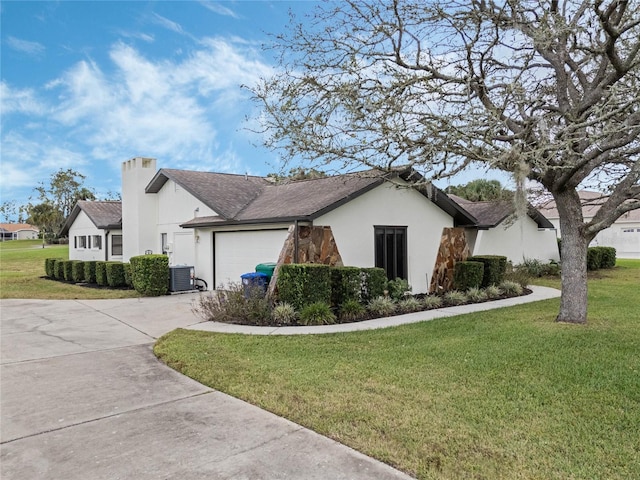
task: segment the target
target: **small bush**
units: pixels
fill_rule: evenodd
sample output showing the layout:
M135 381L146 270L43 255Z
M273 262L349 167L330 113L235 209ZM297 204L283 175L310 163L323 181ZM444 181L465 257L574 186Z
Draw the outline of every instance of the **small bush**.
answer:
M102 261L96 261L96 283L101 286L108 286L108 281L107 277L106 264L108 262Z
M307 305L318 302L330 304L331 300L331 267L319 264L285 264L280 267L277 279L277 288L279 301L291 304L296 310L300 311Z
M133 288L133 285L131 271L131 267L130 263L124 263L123 265L124 271L125 285L130 288Z
M531 277L526 268L520 268L516 267L511 271L506 273L504 277L503 281L508 281L518 283L522 288L526 288L530 284L531 280Z
M106 271L107 283L109 287L114 288L118 288L126 286L124 264L121 262L110 261L105 264Z
M507 257L503 256L489 255L479 255L470 257L466 260L469 261L480 262L484 264L482 287L486 287L490 285L499 285L504 280L504 276L506 272L507 262Z
M498 298L502 296L502 292L498 286L492 285L483 290L487 293L487 297L490 299L494 299Z
M478 288L471 288L466 291L466 295L469 301L476 303L485 301L488 299L488 295L485 290L482 290Z
M45 260L45 272L46 276L52 279L55 279L55 267L56 261L61 260L62 259L56 258L48 258L46 259Z
M587 270L597 270L601 268L602 260L602 251L597 247L591 247L587 249Z
M443 299L445 304L449 306L454 306L463 304L468 301L467 297L464 292L459 291L455 290L451 290L453 291L446 292Z
M331 299L332 305L336 306L341 305L345 302L350 300L361 301L362 291L361 269L357 267L333 267L331 270Z
M340 320L343 322L352 322L357 321L364 317L366 310L364 306L359 302L355 300L347 300L341 305L340 310Z
M63 276L64 280L68 282L72 282L73 281L72 270L72 260L66 260L65 262L64 260L63 272Z
M597 270L601 268L612 268L616 266L616 249L612 247L589 247L587 250L587 270Z
M373 299L369 302L367 306L367 310L373 314L381 317L393 315L395 313L396 307L394 302L391 298L380 296Z
M426 309L434 309L442 307L443 303L443 301L441 297L434 295L430 295L423 298L422 302L423 304Z
M500 290L506 295L511 296L517 296L522 295L524 288L518 283L513 281L505 280L499 286Z
M600 253L600 268L606 268L606 269L615 267L616 261L616 249L612 247L598 246L600 247L591 247L597 249Z
M293 306L287 303L280 303L275 305L271 313L271 318L275 324L282 325L290 325L295 324L298 317L298 315Z
M416 298L412 296L404 298L398 302L397 307L398 310L403 313L411 313L419 311L423 309L423 304Z
M454 272L453 285L455 290L465 291L471 288L479 288L482 284L484 272L484 263L472 261L460 261L455 263L454 268Z
M53 269L54 267L54 277L56 280L63 281L64 279L64 271L66 260L61 259L57 259L59 260L56 260Z
M94 284L97 283L96 276L96 265L97 261L84 261L84 278L86 283Z
M71 265L72 271L72 281L76 283L84 282L84 261L79 260L75 260L71 262L72 266Z
M387 289L390 297L394 300L398 301L406 295L411 293L411 287L406 279L397 278L396 279L388 281L387 285Z
M523 269L531 277L541 277L544 273L544 264L537 259L527 259L525 258L522 264L519 265L513 268L518 269Z
M145 255L135 256L130 258L132 281L133 285L136 291L145 296L158 296L167 294L169 283L169 273L168 256L159 254Z
M265 325L270 323L272 312L268 301L264 296L264 291L260 288L249 289L248 299L242 284L237 281L226 286L220 285L218 289L208 294L202 294L193 308L193 312L202 319L208 321L216 321L226 323L235 323Z
M543 275L546 276L552 276L556 277L561 275L561 264L555 261L551 261L550 263L544 265L543 268Z
M387 287L388 280L384 268L372 267L374 268L361 268L361 301L366 304L373 299L384 295L384 292Z
M315 302L305 306L300 312L299 319L300 324L307 326L314 325L323 325L335 323L336 319L328 303L322 302Z

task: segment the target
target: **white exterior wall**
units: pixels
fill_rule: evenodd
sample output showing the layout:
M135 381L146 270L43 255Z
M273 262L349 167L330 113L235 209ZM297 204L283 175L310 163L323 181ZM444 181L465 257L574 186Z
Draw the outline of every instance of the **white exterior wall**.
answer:
M111 235L122 235L122 230L115 230L109 231L109 235L106 237L106 231L97 228L95 225L82 210L78 215L69 230L69 260L82 260L87 261L91 260L102 261L106 260L121 261L124 258L120 255L116 256L111 255ZM82 236L90 237L97 236L101 236L101 248L96 248L94 240L92 237L90 248L79 248L75 246L76 242L75 238Z
M19 230L15 232L14 233L14 238L19 240L32 239L36 239L38 238L38 234L39 232L35 230L26 229L24 230Z
M122 163L122 222L124 234L123 239L123 255L124 261L128 261L130 257L143 254L148 250L154 251L157 243L157 200L154 194L145 195L145 188L156 172L156 159L137 157Z
M276 230L257 230L226 232L209 232L208 236L211 240L211 234L215 235L215 257L214 261L215 267L215 287L233 282L240 282L242 274L255 271L256 265L262 263L277 262L278 258L288 234L287 228ZM208 287L213 288L210 282Z
M200 242L206 242L197 230L180 228L181 224L197 216L213 216L218 214L170 179L163 186L157 194L149 194L156 198L157 206L156 232L153 253L162 253L161 235L165 233L170 247L168 253L170 265L194 265L196 277L205 279L210 286L210 281L212 268L211 251L201 247Z
M473 250L473 255L502 255L515 264L523 263L524 259L536 259L547 264L550 260L559 261L559 255L555 230L541 230L533 219L527 216L519 219L509 225L505 225L506 221L491 229L478 231Z
M375 266L374 226L407 226L407 254L408 280L414 293L426 293L428 289L436 259L443 228L453 226L453 219L419 192L411 189L397 188L390 184L383 184L336 209L314 220L314 225L331 227L345 266L371 267Z
M607 246L616 248L616 254L617 258L640 259L640 222L628 221L624 221L624 215L610 227L599 232L589 245L592 246ZM559 237L561 237L561 232L559 226L559 219L550 219L556 228ZM585 221L590 221L592 218L585 218Z

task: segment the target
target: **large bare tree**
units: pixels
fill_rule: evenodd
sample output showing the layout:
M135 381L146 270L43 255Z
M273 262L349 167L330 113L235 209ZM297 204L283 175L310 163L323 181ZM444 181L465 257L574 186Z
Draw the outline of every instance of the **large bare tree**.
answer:
M552 194L558 206L562 236L562 297L558 321L582 323L587 319L586 249L592 238L626 212L640 207L640 76L640 2L636 0L542 1L492 0L395 0L365 1L343 0L322 5L311 17L295 22L289 34L275 38L273 47L281 54L280 72L251 89L263 110L261 118L267 145L281 150L286 161L302 160L306 165L327 169L389 168L395 165L412 165L431 178L452 175L475 163L511 172L521 185L527 179L539 182ZM591 222L584 221L577 189L595 183L607 190L608 198Z

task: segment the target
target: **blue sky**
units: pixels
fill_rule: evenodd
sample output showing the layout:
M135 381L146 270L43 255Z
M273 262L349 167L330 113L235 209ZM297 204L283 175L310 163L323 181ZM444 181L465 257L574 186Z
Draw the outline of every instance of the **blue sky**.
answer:
M0 182L3 202L14 200L20 205L26 203L40 181L47 182L52 173L62 168L72 168L87 176L85 183L102 199L110 192L120 192L120 166L123 161L136 156L156 157L160 167L265 175L279 168L278 155L260 146L261 138L249 130L245 117L255 118L257 113L248 93L240 85L250 85L273 71L276 62L261 46L268 41L268 33L279 33L289 24L289 9L300 18L313 9L313 1L205 1L120 1L100 2L62 1L58 2L6 1L1 2L1 146L2 164Z

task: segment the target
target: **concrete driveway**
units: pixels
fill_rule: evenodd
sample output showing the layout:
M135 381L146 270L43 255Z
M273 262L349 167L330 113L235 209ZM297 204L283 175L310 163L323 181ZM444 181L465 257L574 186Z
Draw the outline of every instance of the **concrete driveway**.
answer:
M156 338L172 329L196 324L198 320L191 311L192 295L177 295L155 298L81 301L17 300L0 300L1 325L0 406L0 476L3 480L194 479L406 479L410 477L342 445L246 403L210 389L166 367L153 356L152 346Z

